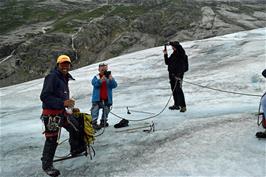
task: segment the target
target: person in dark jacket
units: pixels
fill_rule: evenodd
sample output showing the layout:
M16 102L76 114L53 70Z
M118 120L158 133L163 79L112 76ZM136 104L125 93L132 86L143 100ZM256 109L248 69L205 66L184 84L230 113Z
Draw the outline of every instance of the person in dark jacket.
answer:
M184 94L182 88L182 83L186 66L184 66L188 63L185 63L184 57L186 56L185 52L183 48L179 43L180 42L174 41L176 42L172 42L168 43L172 46L173 52L168 58L167 48L165 47L164 51L163 49L165 63L168 67L169 77L171 88L174 100L174 105L169 107L170 110L180 110L180 112L185 112L186 110L186 106Z
M262 117L262 119L261 123L263 128L265 129L264 132L257 132L256 135L258 138L266 138L266 91L261 98L260 105L261 103L261 107L263 112L259 114L261 115L258 115ZM262 74L266 79L266 69L264 69L262 73Z
M117 87L117 83L114 78L110 72L108 74L108 65L104 63L100 63L98 69L99 73L93 77L93 78L91 82L93 86L92 101L91 116L92 114L92 124L94 129L97 130L101 129L103 127L108 127L108 115L110 111L110 107L111 107L113 102L112 95L112 90ZM99 126L97 123L98 118L100 109L103 109L101 118Z
M266 117L266 92L265 92L262 97L261 100L261 104L263 112L264 117ZM266 69L264 69L262 73L262 74L264 77L265 79L266 77Z
M71 154L74 155L84 152L87 149L83 140L83 136L78 132L76 127L69 123L70 117L72 112L79 111L77 108L74 108L75 102L74 100L69 98L69 90L68 83L69 79L74 80L72 76L68 73L71 66L71 62L70 58L66 55L60 55L57 59L57 67L53 70L45 77L42 91L40 97L42 104L43 111L41 117L45 127L44 133L46 138L43 150L42 159L42 168L48 175L53 176L58 176L60 173L60 171L53 167L53 160L57 146L57 142L60 131L60 127L64 127L68 131L70 136L69 141L71 148Z

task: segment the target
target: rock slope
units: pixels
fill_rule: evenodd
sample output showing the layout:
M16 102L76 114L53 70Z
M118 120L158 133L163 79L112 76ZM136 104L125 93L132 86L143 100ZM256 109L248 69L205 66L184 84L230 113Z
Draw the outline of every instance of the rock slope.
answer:
M37 1L29 0L15 0L13 1L3 1L0 5L0 20L1 24L0 31L0 87L6 86L27 81L45 76L55 65L55 59L59 54L64 53L70 55L73 60L73 67L77 68L123 54L143 49L162 45L167 41L175 40L182 41L202 39L234 32L264 27L266 26L266 4L264 0L254 1L229 1L223 0L213 1L191 0L88 0L84 1L70 0L41 0Z

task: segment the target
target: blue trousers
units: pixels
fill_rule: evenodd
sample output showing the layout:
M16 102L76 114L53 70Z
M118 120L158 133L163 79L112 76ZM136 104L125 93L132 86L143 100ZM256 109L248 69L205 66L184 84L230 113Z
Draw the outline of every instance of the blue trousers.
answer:
M108 118L108 113L109 115L111 105L106 101L97 101L99 102L94 102L93 101L91 110L92 120L93 122L97 122L99 116L99 112L101 108L102 110L101 122L102 121L103 121L107 122Z

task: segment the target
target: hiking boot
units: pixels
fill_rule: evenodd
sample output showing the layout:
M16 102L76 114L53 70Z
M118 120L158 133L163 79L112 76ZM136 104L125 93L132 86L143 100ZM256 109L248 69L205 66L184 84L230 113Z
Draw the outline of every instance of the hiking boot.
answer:
M71 155L74 156L75 156L82 153L86 151L86 146L82 146L79 148L75 149L71 151Z
M179 106L175 105L171 106L168 108L171 110L179 110L181 108Z
M96 123L93 123L92 126L95 131L100 130L102 127Z
M126 119L122 119L120 122L114 125L114 128L120 128L128 126L129 121Z
M109 125L107 121L103 120L101 120L100 125L102 127L108 127Z
M181 107L180 112L186 112L187 108L186 110L186 107Z
M53 166L53 160L54 156L57 146L56 140L57 142L57 137L47 137L45 141L44 147L43 150L42 159L41 157L42 164L42 168L46 173L47 174L51 176L56 176L60 175L60 174L59 170L55 169Z
M49 168L44 169L45 173L50 176L55 177L59 176L60 175L60 171L52 166L47 167Z
M256 135L257 138L266 138L266 131L264 132L257 132Z

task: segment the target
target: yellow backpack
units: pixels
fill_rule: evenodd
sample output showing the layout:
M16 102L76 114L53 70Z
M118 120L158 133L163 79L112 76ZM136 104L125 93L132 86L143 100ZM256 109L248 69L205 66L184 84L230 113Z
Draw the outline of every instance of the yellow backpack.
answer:
M88 145L93 144L93 143L95 139L95 134L94 130L92 126L92 119L91 115L86 113L77 112L73 114L75 115L73 116L80 118L82 121L83 119L83 124L84 136L84 140L87 146Z

